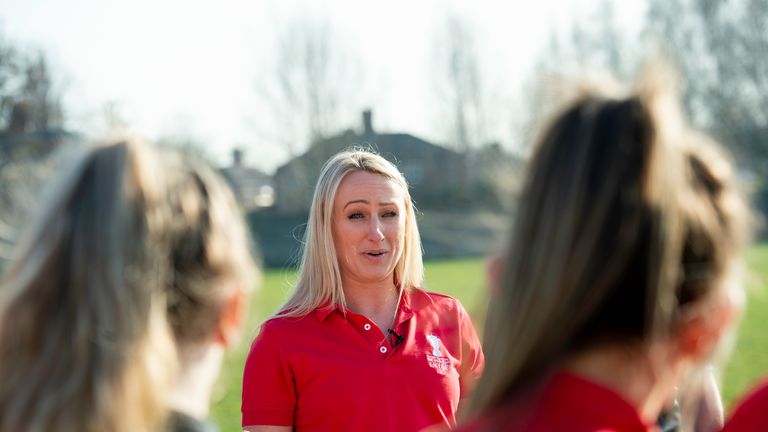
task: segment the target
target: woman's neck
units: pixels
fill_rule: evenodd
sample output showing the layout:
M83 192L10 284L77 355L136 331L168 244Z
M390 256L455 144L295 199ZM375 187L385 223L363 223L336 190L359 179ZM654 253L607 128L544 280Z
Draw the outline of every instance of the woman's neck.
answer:
M212 390L218 376L223 358L224 350L222 346L214 343L204 343L179 348L180 371L175 384L172 388L169 403L170 409L200 420L205 419L208 415Z
M608 388L616 392L636 409L641 419L647 424L654 424L659 416L669 405L673 399L676 385L681 375L683 367L680 361L654 361L660 357L670 358L663 347L655 347L656 352L651 353L648 349L636 348L628 348L624 346L610 346L590 349L574 356L564 365L567 370Z
M398 289L391 278L379 282L371 283L370 282L362 283L352 280L343 280L342 284L347 307L351 311L363 315L367 317L379 326L383 333L391 326L397 309L399 297Z

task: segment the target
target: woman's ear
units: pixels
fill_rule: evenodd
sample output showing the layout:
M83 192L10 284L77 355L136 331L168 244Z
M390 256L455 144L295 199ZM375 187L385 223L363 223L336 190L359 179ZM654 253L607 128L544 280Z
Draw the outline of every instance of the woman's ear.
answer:
M247 306L248 296L244 290L238 288L228 299L224 301L220 317L216 327L214 338L215 342L226 347L232 346L238 341L245 316Z
M740 302L736 301L732 295L725 291L706 301L708 303L691 311L678 325L676 336L680 355L695 361L703 361L709 359L725 335L741 312L742 308Z

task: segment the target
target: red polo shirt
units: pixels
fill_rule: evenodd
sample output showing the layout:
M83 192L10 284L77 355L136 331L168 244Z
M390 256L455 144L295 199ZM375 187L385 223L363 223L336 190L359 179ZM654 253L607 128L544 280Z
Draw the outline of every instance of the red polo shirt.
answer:
M558 431L581 432L645 432L658 431L656 424L646 425L641 419L635 408L614 391L566 371L555 374L539 393L522 405L512 406L508 404L488 415L482 417L459 428L459 432L481 432L488 431L511 432L554 432Z
M762 384L755 389L744 399L738 405L732 415L723 428L723 432L762 431L768 430L768 378L764 378Z
M484 360L479 341L469 316L458 301L448 296L413 289L404 291L396 317L394 329L404 339L393 347L376 325L364 316L339 309L319 309L301 318L277 318L265 322L251 347L245 366L242 400L242 425L292 425L298 431L417 431L434 424L454 425L459 399L467 396L469 387L480 375Z

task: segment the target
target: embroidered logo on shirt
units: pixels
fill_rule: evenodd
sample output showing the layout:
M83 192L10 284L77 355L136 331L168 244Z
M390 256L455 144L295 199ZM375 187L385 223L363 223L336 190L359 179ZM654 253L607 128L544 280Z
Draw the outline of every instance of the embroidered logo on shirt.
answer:
M436 370L439 374L444 375L449 371L451 364L449 358L445 356L441 350L441 340L436 336L431 334L427 336L427 340L432 348L432 355L428 354L426 355L429 366Z
M438 357L443 357L443 355L440 349L441 345L441 341L438 337L431 334L426 336L429 343L432 347L432 355Z

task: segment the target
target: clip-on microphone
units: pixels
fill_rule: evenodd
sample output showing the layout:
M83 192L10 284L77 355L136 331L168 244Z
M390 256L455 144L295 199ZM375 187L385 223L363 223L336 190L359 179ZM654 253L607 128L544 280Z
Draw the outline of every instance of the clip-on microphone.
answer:
M390 343L392 347L393 348L394 348L398 345L404 341L405 337L404 335L401 335L396 332L391 328L390 327L387 331L390 337ZM392 336L394 336L394 343L392 340Z

